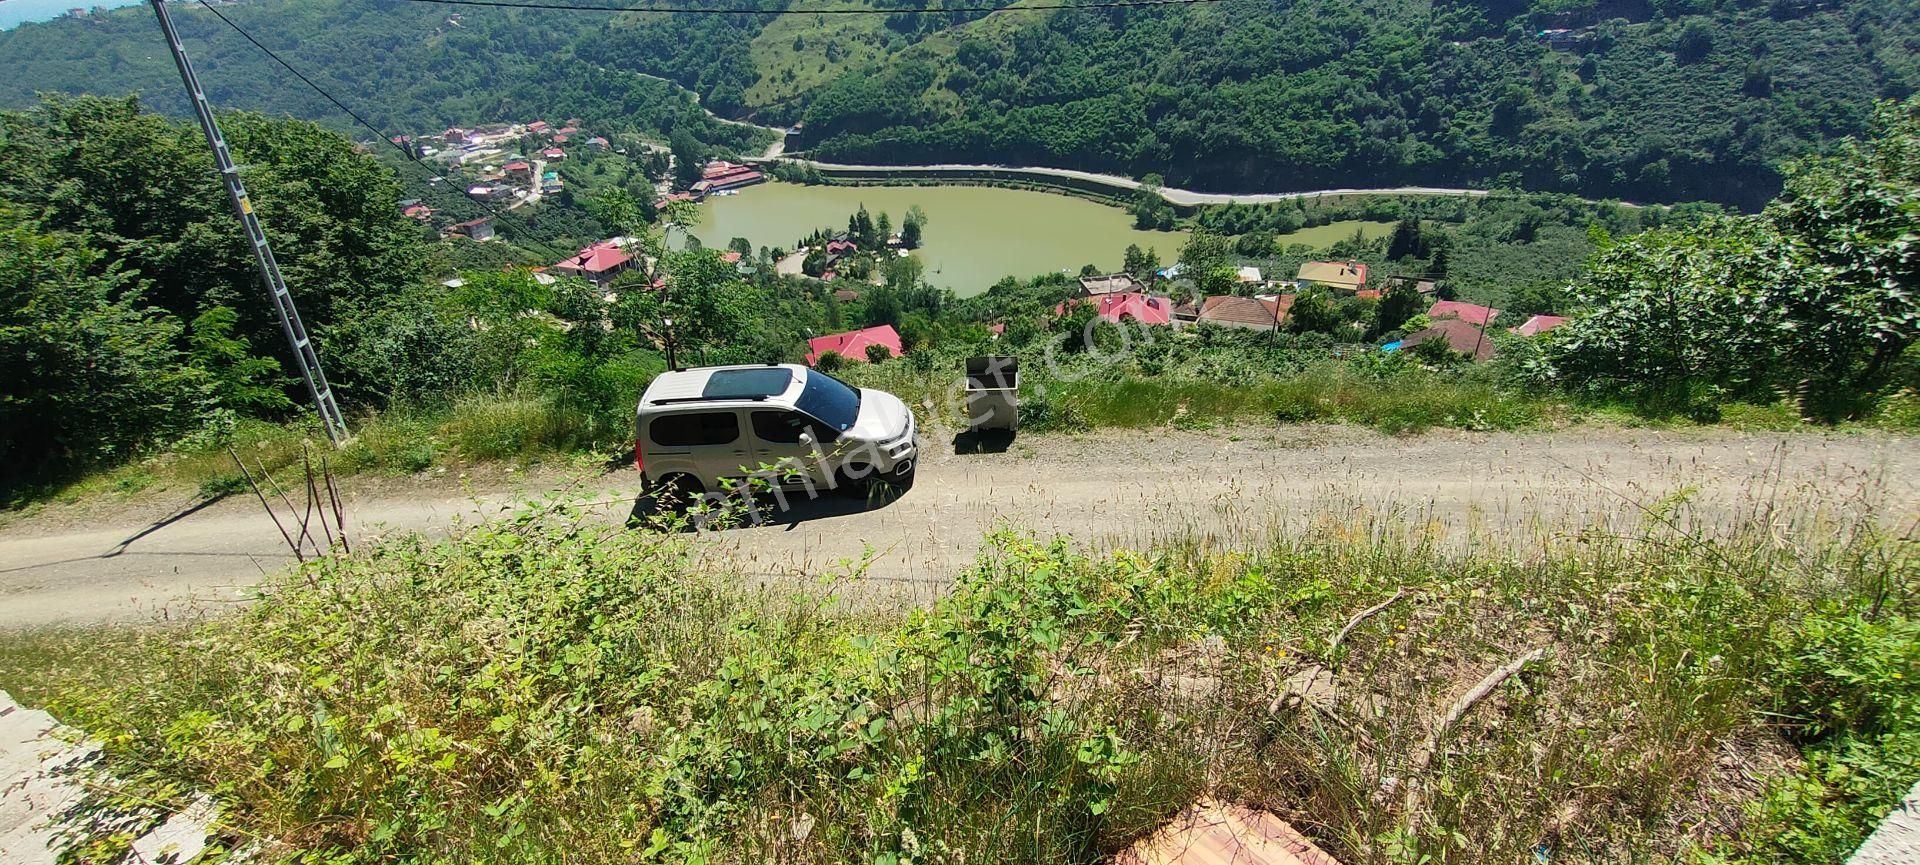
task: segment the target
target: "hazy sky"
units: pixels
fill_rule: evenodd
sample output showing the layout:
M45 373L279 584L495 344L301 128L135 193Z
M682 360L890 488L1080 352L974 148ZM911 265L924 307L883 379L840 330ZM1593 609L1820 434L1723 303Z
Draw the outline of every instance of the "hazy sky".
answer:
M9 29L26 22L49 20L65 14L67 10L78 7L91 9L96 6L116 7L134 4L143 0L4 0L0 5L0 29Z

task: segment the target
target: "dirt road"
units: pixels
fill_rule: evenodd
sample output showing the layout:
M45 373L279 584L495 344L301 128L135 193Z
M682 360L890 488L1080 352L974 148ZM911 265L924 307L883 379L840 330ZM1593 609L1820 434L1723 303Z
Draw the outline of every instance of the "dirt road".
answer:
M1723 521L1746 519L1748 502L1766 500L1851 508L1862 498L1877 500L1884 516L1908 526L1920 507L1920 439L1871 435L1756 434L1595 429L1525 434L1436 433L1399 439L1347 428L1287 427L1210 432L1130 431L1021 436L1003 452L957 455L946 438L929 441L916 487L886 507L835 496L795 506L782 523L711 534L699 542L736 558L747 573L771 577L833 570L838 562L873 558L864 578L905 597L929 598L973 558L985 532L1000 524L1071 535L1091 545L1146 544L1165 537L1203 535L1231 542L1322 515L1385 511L1450 525L1529 530L1609 519L1630 523L1642 518L1633 505L1684 492L1700 514ZM0 528L0 628L63 621L140 620L230 608L261 575L291 562L276 530L252 499L235 497L182 514L184 502L160 499L48 509ZM557 472L474 481L475 493L446 478L347 478L350 524L362 543L379 533L436 532L507 510L528 497L563 487L596 502L605 520L625 519L639 484L628 470L585 474Z

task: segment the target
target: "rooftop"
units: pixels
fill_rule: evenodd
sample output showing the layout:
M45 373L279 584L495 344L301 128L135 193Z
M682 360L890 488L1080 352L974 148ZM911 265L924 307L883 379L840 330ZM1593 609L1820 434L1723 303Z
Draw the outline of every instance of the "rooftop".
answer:
M803 386L802 367L789 365L748 365L671 370L658 375L643 393L641 405L658 405L667 403L710 400L762 401L779 397L797 397L798 390Z

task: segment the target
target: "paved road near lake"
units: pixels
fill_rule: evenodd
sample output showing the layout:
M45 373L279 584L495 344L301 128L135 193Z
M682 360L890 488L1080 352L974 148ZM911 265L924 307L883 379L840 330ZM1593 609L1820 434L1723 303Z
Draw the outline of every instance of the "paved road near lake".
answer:
M1642 506L1685 499L1690 513L1712 522L1786 521L1812 507L1847 515L1871 507L1892 531L1912 532L1920 500L1920 439L1876 434L1746 433L1722 430L1656 431L1594 427L1520 434L1440 432L1396 439L1352 428L1291 426L1198 432L1109 430L1079 435L1022 435L1002 452L957 454L947 437L929 441L917 484L899 500L880 507L836 496L797 507L784 522L705 535L698 542L755 578L782 579L836 571L842 562L867 561L861 580L875 595L922 601L935 595L977 555L984 534L1001 524L1046 533L1065 533L1090 546L1142 545L1169 538L1196 538L1229 545L1318 522L1357 526L1369 515L1447 530L1454 543L1494 543L1513 555L1525 555L1523 539L1603 521L1628 531L1646 519ZM54 623L174 619L235 609L262 576L292 563L277 530L249 495L197 507L190 491L175 491L44 507L0 524L0 628ZM395 533L437 533L511 510L519 501L556 491L594 503L595 519L623 520L639 487L632 469L510 472L483 475L344 478L349 523L357 544Z

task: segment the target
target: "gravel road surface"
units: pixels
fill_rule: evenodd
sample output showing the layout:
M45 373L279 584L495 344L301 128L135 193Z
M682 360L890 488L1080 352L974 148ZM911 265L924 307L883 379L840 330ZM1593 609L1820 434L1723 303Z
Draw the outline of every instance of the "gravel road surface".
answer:
M709 534L702 541L752 574L773 577L834 571L836 563L872 559L862 578L903 597L930 598L973 559L984 533L999 525L1066 534L1092 546L1141 545L1166 537L1203 535L1229 544L1316 518L1382 512L1446 525L1460 543L1472 542L1470 530L1534 532L1610 519L1625 526L1643 519L1639 506L1683 493L1699 515L1722 522L1754 519L1753 502L1794 503L1849 510L1869 501L1885 519L1909 530L1920 503L1920 439L1865 434L1829 435L1587 428L1522 434L1439 432L1399 439L1348 428L1292 426L1203 432L1110 430L1080 435L1022 435L999 452L957 454L949 438L930 439L916 485L884 507L838 496L799 504L776 524ZM262 575L292 562L278 532L251 497L238 495L200 508L182 492L50 507L8 519L0 531L0 627L26 627L65 621L141 621L232 609ZM345 478L350 527L362 544L378 533L436 532L512 509L516 503L557 489L595 502L602 519L624 520L638 491L638 477L629 470L550 470L460 479L442 476Z

